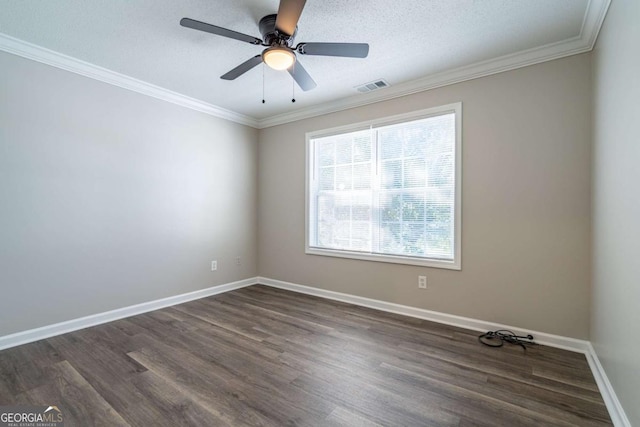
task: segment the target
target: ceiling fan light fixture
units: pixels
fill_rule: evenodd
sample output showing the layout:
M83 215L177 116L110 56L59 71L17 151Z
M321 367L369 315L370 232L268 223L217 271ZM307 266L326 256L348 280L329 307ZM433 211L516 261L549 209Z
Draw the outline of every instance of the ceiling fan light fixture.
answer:
M293 48L293 41L297 32L297 24L307 0L280 0L277 14L267 15L260 19L258 26L262 39L225 28L184 17L180 22L181 26L244 42L256 46L263 46L268 47L260 53L252 57L221 76L222 80L234 80L261 64L266 64L271 68L277 70L287 70L293 79L303 91L308 91L318 86L301 63L296 65L297 55L326 56L361 58L367 57L369 50L369 45L365 43L337 43L311 42L299 43Z
M276 46L264 50L262 57L264 62L271 68L277 70L284 70L289 68L295 63L296 57L294 53L290 49L282 47Z

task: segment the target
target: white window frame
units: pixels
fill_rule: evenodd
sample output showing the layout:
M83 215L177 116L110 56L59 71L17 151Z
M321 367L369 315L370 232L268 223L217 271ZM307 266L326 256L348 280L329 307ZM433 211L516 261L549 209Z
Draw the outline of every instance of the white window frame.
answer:
M461 270L462 198L462 102L450 104L403 114L327 129L309 132L306 133L306 166L305 195L305 254L327 256L371 261L422 266L455 270ZM311 211L311 195L310 186L312 182L315 165L313 153L312 139L356 131L374 127L378 127L412 121L445 114L455 113L455 159L454 238L454 260L444 260L428 258L381 254L357 253L359 252L314 247L310 245L311 231L310 215Z

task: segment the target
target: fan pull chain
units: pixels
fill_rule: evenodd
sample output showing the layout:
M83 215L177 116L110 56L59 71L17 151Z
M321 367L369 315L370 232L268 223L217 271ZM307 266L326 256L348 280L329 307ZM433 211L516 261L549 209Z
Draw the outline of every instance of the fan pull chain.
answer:
M295 97L295 80L293 76L295 75L295 69L296 63L294 62L292 66L293 67L292 70L292 103L294 103L296 102Z
M262 77L263 82L262 89L262 104L266 103L265 102L265 65L263 61L262 66Z

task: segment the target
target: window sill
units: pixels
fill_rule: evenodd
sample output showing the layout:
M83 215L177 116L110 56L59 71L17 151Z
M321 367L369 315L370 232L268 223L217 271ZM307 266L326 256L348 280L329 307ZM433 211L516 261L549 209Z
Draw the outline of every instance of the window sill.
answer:
M391 255L373 254L362 253L329 249L310 247L306 247L305 254L344 258L351 259L398 264L412 265L426 267L438 268L454 270L461 270L460 261L449 261L398 256Z

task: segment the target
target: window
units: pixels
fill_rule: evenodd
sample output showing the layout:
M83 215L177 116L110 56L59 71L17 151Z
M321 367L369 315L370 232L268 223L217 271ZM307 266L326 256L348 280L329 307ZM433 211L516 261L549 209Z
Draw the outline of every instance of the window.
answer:
M340 128L307 134L307 176L306 253L313 254L455 269L461 269L460 161L461 157L461 104L458 103L414 113Z

